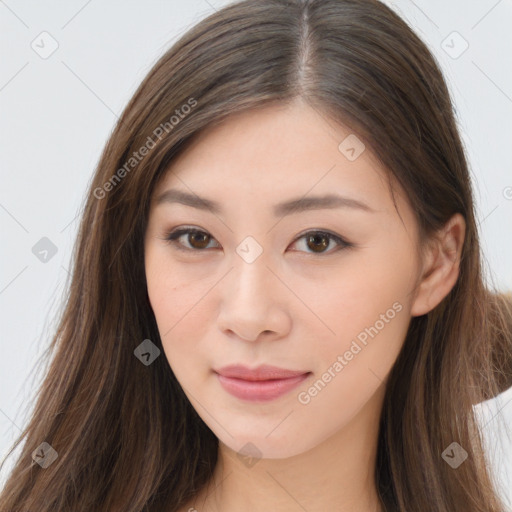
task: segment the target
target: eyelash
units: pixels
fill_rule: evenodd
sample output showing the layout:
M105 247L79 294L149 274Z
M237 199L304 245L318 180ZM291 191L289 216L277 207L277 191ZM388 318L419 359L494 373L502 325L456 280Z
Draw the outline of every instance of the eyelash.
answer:
M185 247L177 241L182 235L193 234L203 234L208 235L210 234L200 229L184 227L186 228L179 228L165 235L165 241L173 245L176 249L184 251L197 253L206 251L208 249L197 249ZM317 253L311 252L306 252L308 254L320 256L333 253L341 249L345 249L354 247L354 245L335 234L327 231L319 230L310 230L298 236L292 243L293 244L299 240L309 235L321 235L326 236L329 240L333 240L339 244L338 249L331 250Z

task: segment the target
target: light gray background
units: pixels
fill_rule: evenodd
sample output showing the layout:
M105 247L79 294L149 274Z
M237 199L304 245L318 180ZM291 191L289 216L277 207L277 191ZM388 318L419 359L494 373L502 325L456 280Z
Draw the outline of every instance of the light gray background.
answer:
M218 0L124 1L75 0L66 2L0 1L0 45L2 52L0 75L0 129L2 186L0 190L0 220L2 232L0 286L0 313L2 318L0 370L0 457L4 457L29 415L32 397L43 375L33 373L34 365L49 342L55 328L54 320L67 280L71 252L78 225L77 216L98 158L117 118L152 64L181 34L206 15L230 2ZM444 70L453 95L472 170L483 246L488 264L487 275L491 283L501 290L512 289L512 175L511 171L512 93L511 46L512 0L455 1L393 0L386 2L399 12L431 48ZM503 429L512 424L512 389L478 408L491 461L505 497L512 504L512 440ZM57 248L57 253L42 263L31 250L42 237L48 237ZM0 478L2 484L15 457L10 458ZM45 58L53 43L59 46L53 54Z

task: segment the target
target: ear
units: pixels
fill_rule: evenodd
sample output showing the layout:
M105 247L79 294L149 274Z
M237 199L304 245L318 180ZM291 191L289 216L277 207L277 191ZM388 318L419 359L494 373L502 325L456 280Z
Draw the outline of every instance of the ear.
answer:
M465 236L466 224L463 216L457 212L429 243L423 262L421 276L416 289L411 311L411 316L421 316L432 310L447 296L455 284L458 278L461 253Z

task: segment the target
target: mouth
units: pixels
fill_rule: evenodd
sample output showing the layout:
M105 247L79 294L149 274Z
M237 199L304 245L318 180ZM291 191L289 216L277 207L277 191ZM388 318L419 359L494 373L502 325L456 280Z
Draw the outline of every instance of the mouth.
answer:
M214 370L223 389L232 395L242 400L256 402L264 402L273 400L288 393L309 377L311 373L310 371L299 371L280 368L274 366L264 365L257 368L253 369L240 365L231 365L218 370Z

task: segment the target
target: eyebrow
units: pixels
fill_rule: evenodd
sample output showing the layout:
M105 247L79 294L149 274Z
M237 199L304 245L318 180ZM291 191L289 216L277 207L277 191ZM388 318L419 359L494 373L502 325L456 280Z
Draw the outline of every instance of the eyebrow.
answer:
M283 216L299 212L322 209L345 208L351 208L369 212L375 212L376 211L365 203L355 199L334 194L296 198L274 205L273 212L275 216ZM222 208L219 202L176 189L168 189L157 197L156 202L156 206L165 203L177 203L213 213L214 214L222 214Z

